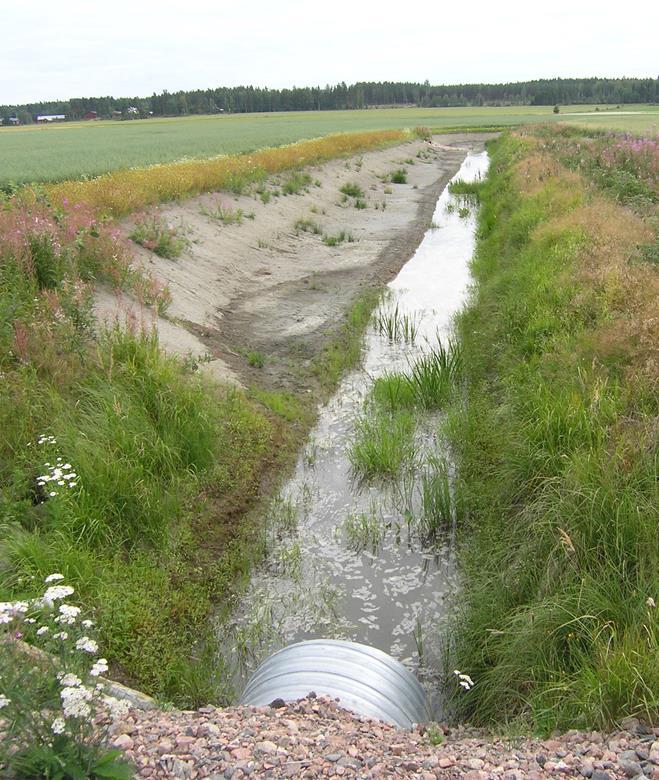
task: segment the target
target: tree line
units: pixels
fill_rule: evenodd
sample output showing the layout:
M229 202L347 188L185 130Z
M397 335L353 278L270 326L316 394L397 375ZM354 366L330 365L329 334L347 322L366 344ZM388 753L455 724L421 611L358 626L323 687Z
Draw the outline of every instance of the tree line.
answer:
M0 116L8 123L9 117L15 117L22 123L34 122L38 114L65 114L68 121L81 119L92 110L101 118L117 117L176 116L195 114L357 109L381 106L458 107L477 106L653 103L657 101L659 78L620 78L614 79L584 78L580 79L549 79L501 84L432 85L428 82L358 82L352 85L341 83L332 86L274 89L249 86L223 87L200 90L155 93L149 97L115 98L110 96L39 102L20 105L0 105Z

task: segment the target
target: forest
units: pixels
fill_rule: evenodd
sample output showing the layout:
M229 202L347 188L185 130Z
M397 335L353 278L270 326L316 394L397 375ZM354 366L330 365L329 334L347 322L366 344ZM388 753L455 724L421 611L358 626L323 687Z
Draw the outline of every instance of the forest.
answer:
M7 125L10 117L15 117L23 124L30 124L39 114L65 114L67 121L81 120L89 112L96 112L99 118L136 118L152 116L179 116L197 114L359 109L384 106L456 107L469 106L603 104L653 103L657 100L659 78L576 79L549 79L501 84L432 85L428 82L358 82L352 85L341 83L335 85L274 89L249 86L224 87L154 94L149 97L85 97L16 105L0 105L0 116Z

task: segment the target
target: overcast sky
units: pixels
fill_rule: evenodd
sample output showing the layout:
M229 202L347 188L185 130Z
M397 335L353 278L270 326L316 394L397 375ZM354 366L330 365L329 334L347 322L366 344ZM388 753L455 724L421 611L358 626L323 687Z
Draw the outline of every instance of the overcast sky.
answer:
M469 0L418 0L414 1L328 0L319 3L300 0L182 0L175 2L144 0L22 0L0 0L0 104L93 95L142 96L161 91L244 84L274 87L301 86L363 80L429 81L433 83L496 82L563 76L656 76L659 69L657 34L659 27L659 3L646 0L625 4L608 0L524 0Z

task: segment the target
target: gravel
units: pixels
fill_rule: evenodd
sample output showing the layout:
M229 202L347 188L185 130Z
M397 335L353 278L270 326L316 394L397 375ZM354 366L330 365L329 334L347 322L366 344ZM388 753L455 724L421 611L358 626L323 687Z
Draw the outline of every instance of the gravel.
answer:
M548 740L511 737L495 737L467 727L442 728L444 735L441 744L433 746L422 725L412 731L404 731L371 719L355 716L339 707L334 700L321 696L274 707L202 708L195 712L134 710L114 729L112 741L136 767L136 778L213 778L320 778L328 777L367 778L412 777L425 779L444 778L526 780L549 777L606 780L629 778L659 780L659 729L652 729L632 718L622 723L622 730L611 734L572 731Z

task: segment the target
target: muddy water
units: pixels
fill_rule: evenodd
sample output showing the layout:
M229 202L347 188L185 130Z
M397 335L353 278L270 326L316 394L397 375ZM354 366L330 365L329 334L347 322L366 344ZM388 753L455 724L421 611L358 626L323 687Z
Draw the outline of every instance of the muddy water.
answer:
M229 625L220 628L235 666L235 687L238 693L255 667L273 651L293 642L311 638L347 638L375 646L393 655L415 671L433 695L435 714L441 714L438 679L442 676L441 657L447 619L456 606L458 583L451 528L429 542L416 534L413 517L419 498L418 474L428 456L448 452L439 434L440 417L427 417L417 432L417 468L395 483L377 482L361 484L354 479L348 455L355 428L374 378L386 372L405 369L421 353L450 336L452 318L465 301L469 283L468 264L474 248L475 216L445 188L438 201L432 223L417 251L392 282L384 307L412 317L419 327L414 344L392 343L373 326L366 334L363 366L345 377L332 400L320 410L319 419L299 460L294 474L270 508L268 520L268 560L252 577L251 582ZM455 178L473 180L484 175L488 164L486 152L468 154Z

